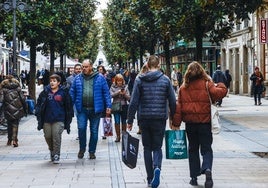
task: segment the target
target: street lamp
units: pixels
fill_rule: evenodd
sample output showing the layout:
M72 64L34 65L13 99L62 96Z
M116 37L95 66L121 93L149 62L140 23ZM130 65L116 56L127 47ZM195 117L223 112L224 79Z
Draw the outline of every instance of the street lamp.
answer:
M16 51L17 51L16 34L16 10L20 10L18 11L22 12L27 9L27 4L23 2L15 0L8 0L1 4L0 5L2 6L0 6L4 11L8 12L12 10L13 12L13 47L12 45L13 55L12 72L13 74L16 70L17 72L17 56Z

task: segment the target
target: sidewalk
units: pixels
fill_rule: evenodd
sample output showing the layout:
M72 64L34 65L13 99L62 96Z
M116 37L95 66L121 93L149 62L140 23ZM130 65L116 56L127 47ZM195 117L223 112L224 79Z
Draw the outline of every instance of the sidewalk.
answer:
M123 164L121 160L121 143L115 143L114 138L110 137L106 140L102 140L100 135L97 147L96 160L89 160L87 154L83 160L77 160L77 153L79 149L77 138L77 130L76 119L73 119L71 134L63 133L61 155L61 163L57 165L49 162L50 156L42 131L36 129L37 123L34 115L30 115L22 119L19 130L19 148L14 148L6 145L7 140L6 135L0 135L0 188L6 188L10 187L17 188L80 188L84 187L97 188L145 188L147 184L146 181L146 175L143 158L143 149L140 141L139 156L136 169L130 169ZM254 106L253 98L231 94L229 98L224 98L220 113L222 125L222 132L214 137L213 145L214 155L213 176L215 188L242 188L249 187L260 188L268 187L268 158L261 158L251 152L268 152L268 100L263 100L261 106ZM159 188L192 188L189 184L189 175L188 160L169 160L165 159L165 148L163 145L163 152L164 156L161 175L161 183ZM203 187L204 181L204 176L200 176L198 180L199 188ZM131 133L134 137L141 138L137 133L137 125Z

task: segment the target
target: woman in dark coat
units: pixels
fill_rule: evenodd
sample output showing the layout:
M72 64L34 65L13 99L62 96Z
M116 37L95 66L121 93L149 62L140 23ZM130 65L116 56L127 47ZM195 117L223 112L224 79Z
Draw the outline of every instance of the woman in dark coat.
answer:
M18 128L20 119L27 114L26 111L27 113L25 98L22 91L20 86L20 82L11 75L7 75L5 80L2 81L0 87L0 103L1 109L4 113L4 116L7 122L8 126L8 138L7 145L9 145L13 144L14 147L18 147Z
M257 98L258 100L258 105L259 105L263 104L261 102L261 96L263 89L263 81L264 79L262 74L259 70L259 67L255 67L255 69L254 73L250 76L250 80L252 81L252 88L254 93L254 97L255 105L257 105Z

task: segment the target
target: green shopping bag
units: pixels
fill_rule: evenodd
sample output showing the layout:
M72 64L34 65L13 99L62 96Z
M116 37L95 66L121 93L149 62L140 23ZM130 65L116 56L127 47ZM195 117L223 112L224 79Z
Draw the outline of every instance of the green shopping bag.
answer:
M165 133L165 137L166 155L166 159L183 159L187 158L187 144L186 139L185 130L166 130Z

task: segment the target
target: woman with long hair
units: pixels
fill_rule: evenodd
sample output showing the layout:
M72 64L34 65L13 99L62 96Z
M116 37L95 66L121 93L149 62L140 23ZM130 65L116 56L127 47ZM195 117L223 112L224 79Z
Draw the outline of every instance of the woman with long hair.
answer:
M183 83L178 93L178 97L176 109L171 128L175 130L175 129L179 129L182 121L185 122L187 136L189 144L188 150L189 156L189 161L190 175L191 179L190 184L194 186L198 186L197 178L200 174L206 174L205 188L213 188L212 171L213 153L212 148L212 144L213 138L211 130L211 112L209 94L213 102L220 100L227 94L227 89L224 83L219 83L215 84L207 74L201 64L195 61L189 64L185 74ZM203 159L202 164L200 161L200 152Z

